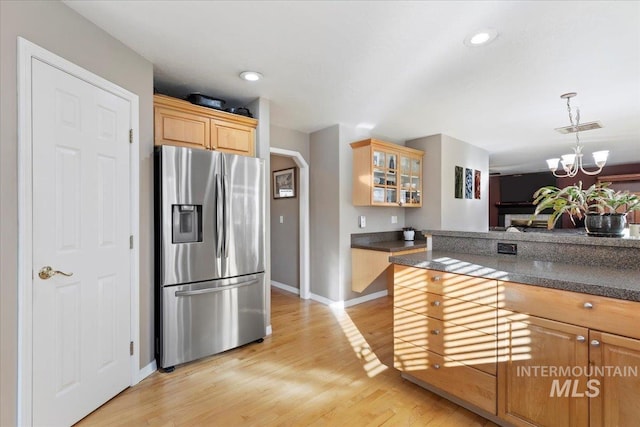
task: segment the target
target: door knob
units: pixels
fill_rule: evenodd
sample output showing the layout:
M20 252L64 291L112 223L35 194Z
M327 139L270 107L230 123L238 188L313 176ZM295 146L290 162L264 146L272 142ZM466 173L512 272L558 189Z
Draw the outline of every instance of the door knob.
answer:
M73 273L66 273L61 271L55 270L51 267L50 266L46 266L42 268L41 268L38 274L38 275L41 279L46 280L52 277L57 274L60 274L69 277L73 275Z
M441 302L436 300L436 302L435 300L432 304L432 306L437 307L439 307L441 304Z

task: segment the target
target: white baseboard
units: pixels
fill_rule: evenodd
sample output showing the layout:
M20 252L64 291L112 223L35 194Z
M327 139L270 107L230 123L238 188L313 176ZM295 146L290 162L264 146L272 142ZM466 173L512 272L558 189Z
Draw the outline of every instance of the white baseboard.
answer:
M272 280L271 281L271 286L275 287L282 290L298 295L300 294L300 290L297 288Z
M138 373L138 382L142 381L144 379L153 373L157 370L156 360L155 359L147 365L140 369Z
M376 299L388 296L388 290L384 290L377 292L345 301L344 302L344 307L350 307L356 305Z
M321 303L329 306L335 309L340 309L353 306L379 298L386 297L389 291L385 290L374 293L360 297L355 298L345 301L336 301L311 293L310 299Z
M341 303L337 301L331 300L325 297L312 293L310 293L310 299L321 303L330 306Z

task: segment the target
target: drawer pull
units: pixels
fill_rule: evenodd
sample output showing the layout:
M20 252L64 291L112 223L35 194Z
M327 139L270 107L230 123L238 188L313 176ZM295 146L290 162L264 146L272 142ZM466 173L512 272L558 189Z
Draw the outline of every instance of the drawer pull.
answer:
M585 302L587 303L584 303L583 307L586 309L591 309L593 308L593 304L589 302Z
M580 335L578 335L576 339L579 342L585 342L586 340L586 338L584 336Z
M434 364L433 367L435 369L440 369L441 365L440 367L440 364Z
M438 307L442 304L441 303L440 301L434 301L433 303L432 301L432 306L437 307Z
M599 341L594 339L594 340L591 341L591 345L594 347L596 347L600 346L600 342Z
M439 329L435 329L430 332L434 335L438 335L440 334L440 330Z
M432 282L437 282L441 280L442 278L442 276L438 275L431 277Z

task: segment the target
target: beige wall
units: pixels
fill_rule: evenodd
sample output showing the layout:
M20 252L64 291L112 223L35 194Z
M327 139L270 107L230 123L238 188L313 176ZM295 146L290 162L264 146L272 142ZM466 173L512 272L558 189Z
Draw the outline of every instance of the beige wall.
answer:
M280 127L271 124L270 129L270 146L276 148L284 149L300 153L308 165L310 161L310 155L309 134L298 131Z
M339 126L335 125L310 134L310 259L310 289L311 293L336 301L340 299L340 292L338 279L339 265L339 234L340 230L339 207Z
M152 164L153 124L152 115L153 65L60 2L54 1L0 1L0 250L0 350L0 426L14 425L16 421L17 355L17 225L19 220L17 209L17 75L17 37L20 36L138 95L140 102L140 215L140 287L141 333L140 365L145 366L153 359L152 346L153 317L152 292Z
M272 279L281 283L298 288L300 284L299 276L300 270L299 249L299 195L301 190L299 186L300 176L298 168L296 177L298 195L295 199L274 200L271 193L270 205L271 223L271 255ZM298 131L270 125L270 141L271 147L283 149L299 153L309 165L310 159L309 134ZM277 163L271 165L271 171L295 166L293 159L288 157L271 155L271 161ZM284 224L279 224L279 215L284 215Z
M419 229L436 230L471 231L487 231L489 223L489 199L488 194L489 178L488 174L489 156L488 152L475 146L442 134L439 134L408 141L407 146L420 149L425 151L425 160L423 164L424 189L423 207L406 211L405 223ZM481 171L481 199L456 199L454 194L455 180L454 166L459 166Z
M311 189L310 193L311 227L311 289L312 293L337 301L345 301L386 289L386 280L378 280L361 293L351 292L351 259L350 236L354 233L400 230L404 226L405 208L395 207L370 207L354 206L352 200L352 185L353 157L350 143L368 137L348 126L336 125L310 134L310 155ZM363 214L367 219L367 227L363 229L358 228L357 217ZM397 216L398 222L391 224L391 216Z
M370 135L364 135L352 127L341 125L339 138L340 162L340 233L339 258L341 262L340 267L340 285L341 299L345 301L380 291L386 290L386 277L379 278L360 294L351 290L352 275L351 260L351 241L350 237L352 233L364 233L397 230L401 230L405 223L405 213L410 208L394 207L376 207L354 206L352 200L353 178L353 150L349 143L368 138ZM361 214L366 217L366 228L362 229L358 227L358 218ZM395 225L391 221L391 216L396 216L398 221ZM381 137L380 139L390 142L396 142L387 138Z
M296 197L276 199L273 198L273 182L270 186L271 236L270 248L271 252L271 279L276 281L299 289L300 285L299 276L300 272L299 253L299 190L299 172L294 161L289 157L285 157L271 154L271 172L291 168L295 168L295 179ZM284 220L281 224L280 217Z

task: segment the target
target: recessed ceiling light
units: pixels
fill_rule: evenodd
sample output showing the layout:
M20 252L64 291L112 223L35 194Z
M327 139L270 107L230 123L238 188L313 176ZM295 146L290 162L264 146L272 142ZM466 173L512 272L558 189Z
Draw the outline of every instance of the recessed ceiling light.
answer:
M245 71L241 73L240 72L240 77L244 80L253 82L259 80L263 77L262 74L254 71Z
M471 33L465 38L464 43L466 45L472 47L482 46L487 44L494 40L497 37L498 33L495 29L486 28L484 29L478 30Z
M364 130L371 130L375 128L377 126L375 125L376 124L363 122L356 125L356 128Z

